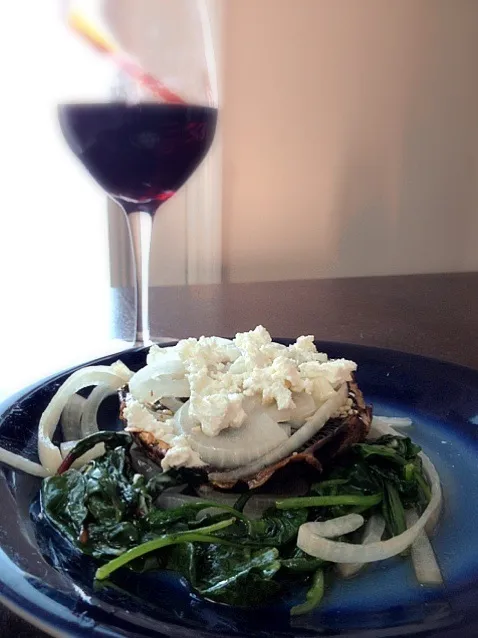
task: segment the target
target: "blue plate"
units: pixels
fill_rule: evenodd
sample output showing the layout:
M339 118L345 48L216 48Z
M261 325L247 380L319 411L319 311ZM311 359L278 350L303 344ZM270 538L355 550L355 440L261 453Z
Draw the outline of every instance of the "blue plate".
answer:
M346 357L359 362L358 382L377 414L412 417L414 424L409 434L430 455L442 478L445 500L444 514L433 543L447 584L439 588L425 588L416 584L409 561L393 559L372 567L350 582L337 581L328 592L321 608L312 615L290 620L287 609L304 593L262 609L246 610L202 601L191 593L185 581L170 573L135 575L127 570L120 571L112 584L99 587L93 581L94 566L90 560L71 550L51 528L35 520L39 480L10 470L0 471L0 596L8 606L47 632L64 636L157 636L185 638L275 636L279 637L346 636L352 638L406 636L452 637L478 636L478 501L478 371L403 353L361 346L322 342L317 345L332 357ZM27 390L0 406L0 445L36 460L36 431L39 417L57 388L72 371L70 370ZM126 364L135 370L145 363L145 351L134 349L118 355ZM108 364L117 359L116 355L94 362Z

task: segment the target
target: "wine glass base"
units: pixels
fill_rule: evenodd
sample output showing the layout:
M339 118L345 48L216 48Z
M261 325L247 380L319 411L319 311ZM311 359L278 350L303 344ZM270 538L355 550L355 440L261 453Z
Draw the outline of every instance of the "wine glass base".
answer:
M180 340L176 337L159 337L151 339L148 333L146 340L144 339L142 333L138 333L136 337L135 347L149 347L155 344L158 345L173 345Z
M145 346L145 347L153 345L153 341L151 340L149 331L145 332L139 331L136 333L135 344L137 346Z

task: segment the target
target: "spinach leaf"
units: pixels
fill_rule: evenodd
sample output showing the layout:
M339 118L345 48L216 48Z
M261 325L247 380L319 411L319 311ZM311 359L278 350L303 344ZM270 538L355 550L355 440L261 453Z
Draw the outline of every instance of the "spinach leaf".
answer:
M321 496L296 497L280 500L276 504L278 509L283 510L287 510L305 508L338 506L358 506L368 508L373 507L382 501L382 494L379 492L369 495L343 494Z
M216 537L214 533L233 524L233 519L229 519L215 524L194 530L189 530L167 534L158 537L131 548L116 558L110 561L101 567L96 571L96 578L99 580L105 580L114 572L118 569L129 564L137 559L150 554L167 547L188 542L213 543L220 543L229 545L233 544L228 540Z
M328 564L302 552L296 545L298 530L307 521L322 520L353 512L363 513L366 518L375 511L382 511L391 537L405 531L405 510L410 507L423 510L430 498L430 488L424 475L418 447L407 438L387 436L376 441L356 445L340 459L323 479L312 486L305 497L278 500L259 520L250 521L242 512L253 491L239 496L233 508L202 501L167 510L158 509L152 504L165 488L184 483L191 485L204 480L202 473L179 470L158 473L148 481L134 473L129 451L130 436L117 438L108 435L105 439L107 454L85 466L80 472L70 469L61 475L45 479L42 488L42 503L45 514L67 538L84 552L107 563L97 570L97 579L105 579L124 565L141 573L152 569L171 569L183 575L200 594L215 601L243 606L259 604L294 583L309 582L310 586L304 603L293 608L291 614L307 613L318 605L324 593L324 575ZM210 508L205 519L199 520L198 512ZM87 445L99 439L89 437Z
M306 601L303 603L292 607L291 611L291 615L299 615L307 613L316 608L320 603L323 597L325 588L324 573L323 569L319 568L315 573L312 580L312 583L306 595Z
M80 471L70 469L60 475L54 476L45 480L42 487L42 507L47 517L70 541L84 552L99 558L108 559L121 553L142 541L140 519L151 507L151 499L146 490L144 479L135 479L125 447L118 447L109 451L103 456L89 463Z
M131 522L126 521L120 522L112 521L108 521L101 524L92 523L88 526L87 531L86 549L96 558L107 560L122 553L128 548L140 542L140 534L138 528Z
M322 560L303 553L303 556L298 556L290 558L285 558L281 560L281 567L291 574L298 574L311 573L316 571L318 567L322 566L325 563Z
M377 489L381 487L381 483L376 481L375 477L370 471L370 466L356 453L352 452L341 460L335 467L329 475L329 479L313 485L311 489L312 494L322 495L327 494L331 494L336 495L345 493L370 494L376 493Z
M348 455L344 457L325 480L312 486L311 493L324 499L355 494L363 496L381 493L383 497L381 508L387 524L387 529L390 535L397 535L406 529L404 510L413 507L420 511L425 508L430 498L430 489L423 473L421 460L418 454L422 449L406 437L386 435L375 441L355 445ZM365 498L361 505L358 500L356 507L331 507L324 512L314 511L316 518L326 518L354 512L363 513L370 509Z
M277 569L274 565L269 572L265 570L253 569L249 570L245 569L234 577L220 585L199 591L204 596L213 600L231 605L247 607L253 607L261 604L277 595L281 588L280 584L272 578Z
M204 596L225 603L246 606L259 604L279 590L280 584L272 579L280 568L279 553L276 548L255 551L239 548L219 548L213 545L208 552L214 554L208 569L201 578L201 582L197 589Z
M189 490L192 487L197 486L204 482L204 473L199 470L192 468L180 468L176 469L172 468L165 472L158 468L158 471L151 477L147 483L147 490L153 500L156 500L165 489L181 485L187 485Z
M149 497L145 503L145 494L142 482L137 485L133 482L133 473L125 448L118 447L108 453L85 466L84 475L86 482L86 505L92 517L98 522L113 521L119 522L126 517L137 515L142 509L149 509L151 501Z
M148 540L150 537L153 538L166 532L179 531L189 528L190 524L194 522L199 511L205 507L203 504L186 504L176 508L167 510L162 510L158 508L152 508L144 518L141 523L144 535L144 540Z
M172 469L167 472L162 472L158 467L158 471L151 477L147 483L147 490L153 500L156 500L165 489L183 484L185 480L183 475L180 471Z
M86 489L86 482L84 476L76 470L69 470L66 474L47 477L43 482L41 492L41 499L43 511L50 520L54 521L60 532L70 540L73 544L77 545L88 513L85 503Z
M169 554L166 565L167 569L179 573L185 577L194 588L197 582L197 566L202 548L192 542L186 542L172 547Z
M80 441L76 445L65 458L58 469L58 474L62 474L68 470L75 461L99 443L103 443L107 452L118 447L122 447L129 450L133 441L131 434L123 431L100 431L86 437Z
M385 496L382 507L382 513L386 523L388 532L392 536L396 536L404 532L407 528L405 516L405 511L398 491L391 482L384 482Z
M412 442L410 438L406 437L399 437L391 435L386 435L381 437L372 443L367 443L355 444L354 449L365 459L369 458L373 456L377 457L381 457L389 462L395 463L399 465L405 465L407 461L416 457L421 450L421 448Z
M262 546L277 547L285 545L296 538L300 526L308 520L308 514L306 509L284 510L280 510L273 507L266 511L261 519L255 520L250 522L249 531L249 537L254 544Z
M254 492L253 490L249 490L249 491L239 495L238 499L237 500L234 505L234 509L235 509L240 512L243 512L246 505L249 500L254 496Z

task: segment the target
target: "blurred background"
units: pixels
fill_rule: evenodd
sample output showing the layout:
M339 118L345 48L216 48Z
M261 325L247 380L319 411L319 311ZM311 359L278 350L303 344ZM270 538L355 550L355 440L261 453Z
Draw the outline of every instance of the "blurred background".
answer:
M478 1L466 0L227 0L224 25L224 103L223 122L224 156L223 172L224 274L231 281L399 274L475 270L478 266L478 31Z
M478 3L474 0L298 0L221 0L211 3L211 13L216 16L217 56L222 72L222 122L214 153L222 152L209 183L207 166L202 169L176 200L168 203L157 217L151 274L153 283L161 285L217 281L219 276L231 282L463 271L478 268L478 73ZM188 264L197 244L211 244L211 231L218 245L208 247L214 253ZM175 239L168 245L160 242L164 235ZM120 225L122 218L116 214L110 225ZM112 276L116 284L120 270L117 266Z
M212 152L191 180L155 217L151 269L152 286L160 286L421 273L473 271L478 269L478 1L468 0L208 0L220 79L221 121ZM99 342L112 338L110 288L130 284L129 242L123 217L77 161L59 134L55 106L61 91L57 67L65 44L57 2L20 1L8 3L0 28L2 84L0 156L3 168L2 227L0 238L1 332L7 351L30 339L37 359L51 347L51 325L54 321L58 357L73 339L83 361L96 350ZM109 11L116 14L118 32L128 41L130 49L141 58L142 15L133 24L122 22L121 1L110 1Z

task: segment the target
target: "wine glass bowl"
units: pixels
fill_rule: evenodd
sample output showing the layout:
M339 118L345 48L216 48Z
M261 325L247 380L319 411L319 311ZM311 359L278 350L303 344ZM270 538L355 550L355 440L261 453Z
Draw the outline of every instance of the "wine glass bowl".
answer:
M137 312L136 343L149 343L148 291L149 287L149 256L153 214L184 184L206 155L213 141L217 118L217 100L215 71L210 30L205 0L112 0L103 3L99 0L76 0L69 5L66 18L71 48L71 68L67 57L65 68L79 79L78 84L69 80L58 110L61 130L70 148L104 191L121 206L128 219L136 268Z
M95 104L62 104L59 109L60 124L65 137L72 149L103 189L129 214L139 211L155 214L157 208L175 194L196 168L207 152L213 139L217 114L216 110L210 107L152 102L112 102Z

